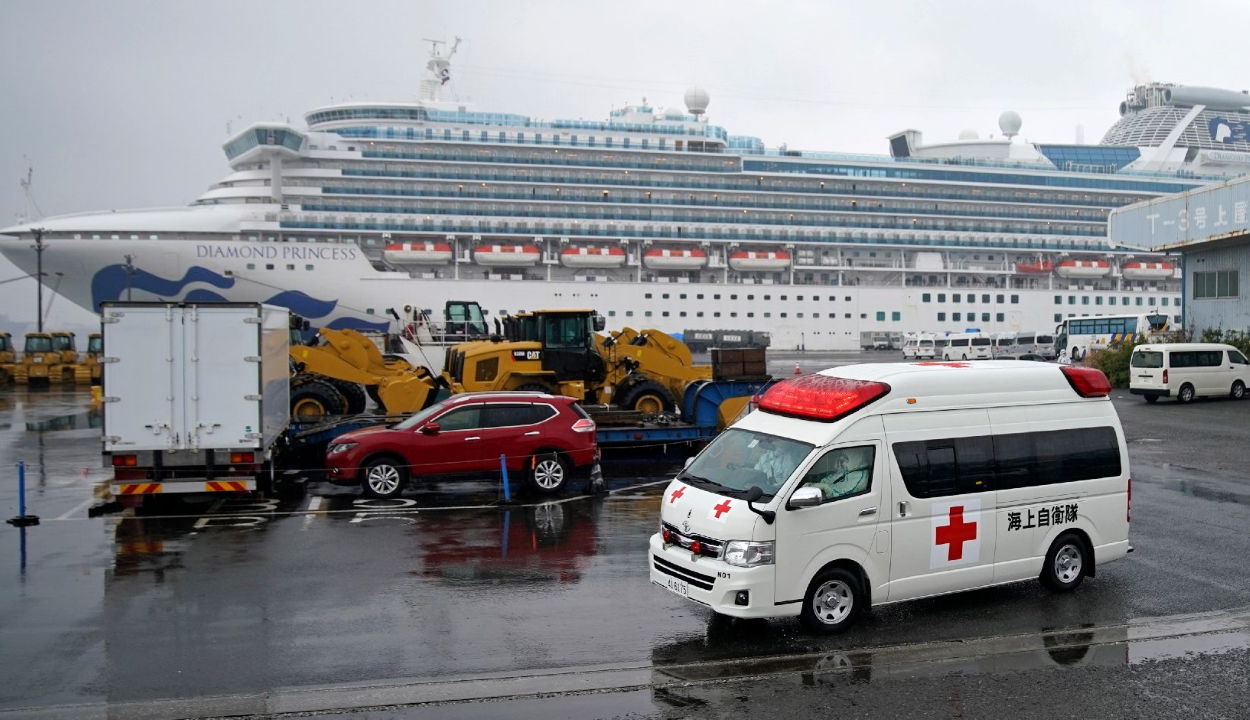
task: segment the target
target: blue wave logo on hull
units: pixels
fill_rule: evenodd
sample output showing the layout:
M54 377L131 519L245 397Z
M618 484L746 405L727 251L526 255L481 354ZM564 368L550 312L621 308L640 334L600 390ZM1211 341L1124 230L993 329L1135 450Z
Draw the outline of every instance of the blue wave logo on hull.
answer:
M285 307L319 327L365 330L384 332L389 329L389 321L373 322L359 318L338 318L321 324L315 321L334 312L338 304L336 300L320 300L299 291L282 291L263 301L267 304ZM225 290L235 287L235 278L227 277L199 266L192 266L180 280L168 280L140 269L134 269L128 286L132 289L171 299L177 299L190 284L201 283ZM97 311L103 301L123 299L127 288L127 269L125 265L112 265L101 269L92 279L92 302ZM206 288L196 288L186 292L180 299L185 302L228 302L227 297Z

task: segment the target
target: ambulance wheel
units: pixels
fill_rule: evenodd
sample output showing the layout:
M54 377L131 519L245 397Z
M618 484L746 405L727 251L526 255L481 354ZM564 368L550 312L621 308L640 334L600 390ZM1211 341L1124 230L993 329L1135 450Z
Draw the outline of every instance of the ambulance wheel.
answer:
M407 482L408 468L390 457L383 456L371 459L360 468L361 484L365 495L370 498L387 499L398 497L402 492Z
M1046 555L1040 579L1043 585L1053 592L1067 592L1076 588L1082 581L1085 574L1086 563L1092 560L1082 539L1074 533L1065 533L1057 538Z
M1155 395L1145 395L1144 397L1145 401L1149 404L1153 404L1157 402L1159 396Z
M1230 394L1231 397L1236 400L1244 399L1246 391L1246 387L1242 381L1238 380L1233 383Z
M966 354L962 354L964 355L961 355L961 361L967 361L968 358Z
M1181 404L1189 403L1193 401L1195 394L1195 390L1191 384L1186 383L1179 389L1177 396L1177 402Z
M823 634L833 634L842 632L852 624L863 606L863 595L858 577L843 568L834 567L825 569L816 575L811 582L804 598L800 617L803 624L811 631Z

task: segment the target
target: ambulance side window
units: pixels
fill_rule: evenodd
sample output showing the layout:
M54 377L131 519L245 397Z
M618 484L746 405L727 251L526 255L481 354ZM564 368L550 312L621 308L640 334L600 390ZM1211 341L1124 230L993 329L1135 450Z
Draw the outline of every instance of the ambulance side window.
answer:
M960 494L984 492L993 489L994 461L993 445L989 436L894 443L893 449L909 494L916 498L942 497Z
M822 504L868 493L871 489L873 469L875 461L875 446L863 446L862 447L842 448L826 453L811 466L798 487L817 487L822 492Z

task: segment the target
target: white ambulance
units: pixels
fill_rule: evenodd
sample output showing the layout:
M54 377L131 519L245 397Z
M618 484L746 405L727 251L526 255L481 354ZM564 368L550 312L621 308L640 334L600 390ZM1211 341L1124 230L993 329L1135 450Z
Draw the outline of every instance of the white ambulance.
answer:
M972 363L867 364L837 368L780 382L764 393L758 409L721 434L687 465L663 493L660 531L650 539L650 578L654 583L724 615L749 618L796 616L816 632L840 632L868 607L1035 578L1054 591L1072 590L1099 565L1129 553L1129 466L1122 428L1108 396L1110 386L1103 373L1089 368L1000 361Z

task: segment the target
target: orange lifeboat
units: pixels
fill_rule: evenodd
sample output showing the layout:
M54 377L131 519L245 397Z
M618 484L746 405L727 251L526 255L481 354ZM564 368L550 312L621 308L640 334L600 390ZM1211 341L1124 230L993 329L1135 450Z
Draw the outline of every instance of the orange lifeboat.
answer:
M1016 272L1031 274L1046 274L1051 273L1054 269L1054 262L1050 260L1033 263L1016 263Z
M1062 277L1069 278L1094 278L1106 276L1111 270L1109 262L1100 260L1066 260L1059 263L1055 272Z
M562 265L572 268L615 268L623 266L626 261L626 255L624 249L617 247L571 247L563 250L560 257Z
M453 252L450 245L430 242L409 243L389 244L384 248L383 255L386 260L395 264L406 265L412 264L423 265L445 264L452 259Z
M653 249L646 252L643 259L644 264L649 268L660 270L689 270L702 268L707 262L706 253L700 249L677 250L663 249Z
M1175 268L1168 262L1129 262L1122 265L1122 274L1126 279L1141 280L1161 280L1173 277Z
M474 259L479 265L494 266L531 266L537 264L541 256L541 252L537 246L529 245L484 245L474 249Z
M758 252L750 251L732 253L728 261L730 267L736 271L777 271L786 269L790 266L791 260L790 255L783 251Z

